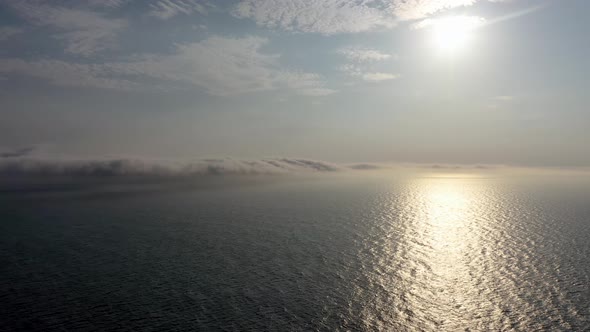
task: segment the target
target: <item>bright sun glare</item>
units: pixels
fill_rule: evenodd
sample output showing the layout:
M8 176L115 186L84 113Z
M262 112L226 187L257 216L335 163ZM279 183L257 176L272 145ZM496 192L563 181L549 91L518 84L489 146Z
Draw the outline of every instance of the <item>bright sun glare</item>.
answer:
M433 20L428 23L433 33L434 42L437 49L445 53L455 53L465 48L473 37L474 32L482 23L481 19L473 17L459 16L454 16Z

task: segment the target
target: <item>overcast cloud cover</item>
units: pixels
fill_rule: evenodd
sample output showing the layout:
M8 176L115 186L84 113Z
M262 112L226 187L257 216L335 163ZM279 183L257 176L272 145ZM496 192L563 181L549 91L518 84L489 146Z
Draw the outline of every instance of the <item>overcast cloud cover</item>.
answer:
M585 125L590 119L587 110L588 43L584 42L587 24L582 14L590 8L586 1L478 0L228 0L105 0L0 0L0 146L8 153L26 153L29 146L42 146L50 153L86 156L111 154L174 158L228 155L256 160L267 155L306 156L314 160L381 162L390 161L584 166L590 163L584 142L590 141ZM429 30L439 19L457 14L478 26L477 37L470 49L456 59L438 58L431 46Z

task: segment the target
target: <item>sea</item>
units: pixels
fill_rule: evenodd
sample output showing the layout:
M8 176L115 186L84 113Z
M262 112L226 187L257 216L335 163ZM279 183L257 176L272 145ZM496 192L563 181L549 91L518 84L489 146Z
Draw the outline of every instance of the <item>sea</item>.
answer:
M433 169L414 172L380 171L358 171L342 174L207 176L174 180L102 178L84 179L31 179L0 182L0 331L590 331L590 176L579 173L541 172L504 173L489 170L451 171Z

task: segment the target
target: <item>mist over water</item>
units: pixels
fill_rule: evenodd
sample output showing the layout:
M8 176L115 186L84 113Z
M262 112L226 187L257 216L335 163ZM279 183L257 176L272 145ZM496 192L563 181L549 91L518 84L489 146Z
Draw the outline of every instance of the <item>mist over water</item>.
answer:
M0 330L155 330L398 331L523 330L581 331L590 329L590 179L586 176L533 175L518 177L483 171L479 173L427 172L402 176L383 171L336 175L276 178L261 176L230 179L219 177L189 185L164 184L146 187L136 184L117 185L52 186L42 191L43 184L23 191L5 190L0 192L0 304Z

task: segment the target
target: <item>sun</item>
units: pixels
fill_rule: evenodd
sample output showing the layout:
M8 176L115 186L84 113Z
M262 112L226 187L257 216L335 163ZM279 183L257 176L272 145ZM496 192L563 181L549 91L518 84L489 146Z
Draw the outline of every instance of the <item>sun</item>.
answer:
M441 52L454 54L466 48L472 39L473 39L475 30L482 25L483 21L482 18L465 16L453 16L433 20L427 23L430 28L431 28L435 47Z

